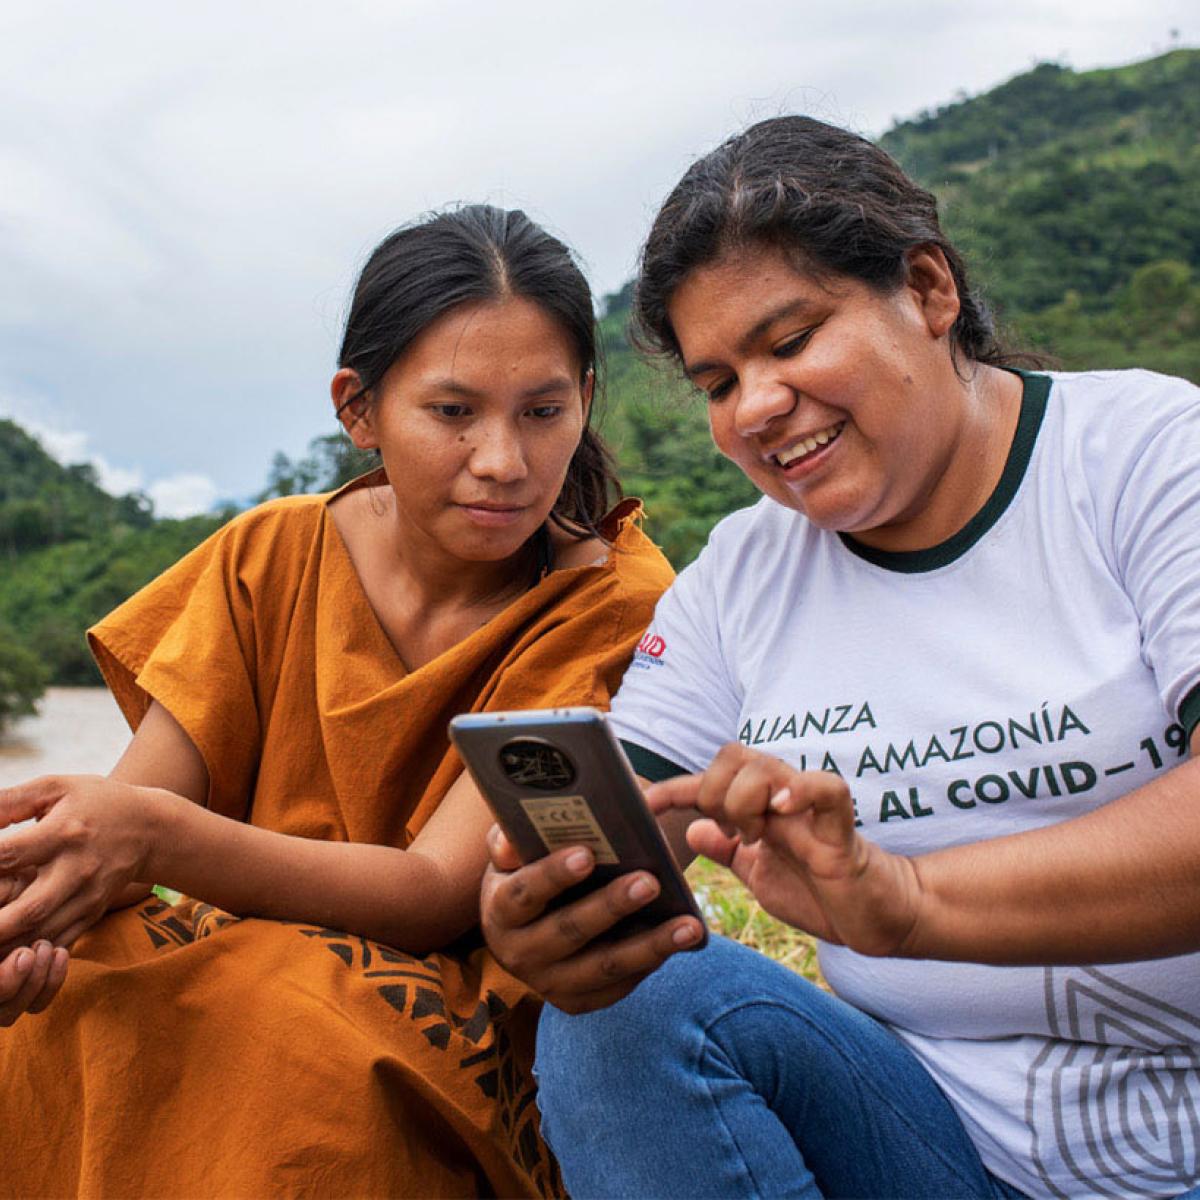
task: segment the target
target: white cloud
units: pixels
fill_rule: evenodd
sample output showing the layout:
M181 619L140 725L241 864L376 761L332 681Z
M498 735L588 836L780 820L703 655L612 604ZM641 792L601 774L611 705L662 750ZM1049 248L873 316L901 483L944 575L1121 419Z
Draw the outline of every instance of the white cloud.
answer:
M64 464L74 464L88 461L86 449L89 438L88 433L81 431L62 431L49 428L39 423L26 420L18 422L26 432L32 435L53 458Z
M218 491L213 481L206 476L195 474L182 474L157 480L145 490L153 501L156 515L163 517L182 518L211 511L217 500Z
M102 489L115 496L122 496L134 491L142 490L144 481L142 473L140 470L115 467L98 454L87 460L96 468L98 482Z

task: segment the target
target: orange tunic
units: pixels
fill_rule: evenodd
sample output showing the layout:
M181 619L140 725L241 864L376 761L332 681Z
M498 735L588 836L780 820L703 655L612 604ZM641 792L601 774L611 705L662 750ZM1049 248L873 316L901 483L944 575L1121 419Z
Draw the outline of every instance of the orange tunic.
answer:
M554 1194L562 1185L540 1136L529 1067L537 1002L481 948L477 935L423 959L361 938L300 923L238 918L191 900L171 907L156 900L109 916L77 943L67 984L46 1012L0 1032L0 1194L14 1196L437 1196ZM672 572L636 524L636 505L620 505L605 528L613 547L604 564L554 572L467 639L415 672L407 673L373 614L323 497L293 497L262 506L237 518L90 631L92 649L121 708L134 729L154 697L181 723L207 762L214 811L288 834L406 847L429 818L462 768L445 732L457 712L577 704L606 705Z

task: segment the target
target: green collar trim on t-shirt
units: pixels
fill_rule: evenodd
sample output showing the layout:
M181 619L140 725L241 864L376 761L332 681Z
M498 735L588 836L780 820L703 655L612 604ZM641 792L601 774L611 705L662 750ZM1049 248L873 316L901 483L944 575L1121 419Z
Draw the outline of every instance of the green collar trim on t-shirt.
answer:
M1179 707L1179 720L1190 739L1200 725L1200 683L1184 697Z
M622 738L620 743L636 774L652 782L659 782L680 775L688 773L686 769L656 753Z
M903 573L919 573L941 568L957 560L979 541L996 523L1006 510L1014 497L1026 472L1046 410L1051 381L1047 375L1018 370L1014 372L1023 379L1023 391L1019 419L1004 469L994 490L986 502L968 523L944 541L934 546L912 551L886 551L865 545L847 533L838 534L844 545L856 555L880 567Z

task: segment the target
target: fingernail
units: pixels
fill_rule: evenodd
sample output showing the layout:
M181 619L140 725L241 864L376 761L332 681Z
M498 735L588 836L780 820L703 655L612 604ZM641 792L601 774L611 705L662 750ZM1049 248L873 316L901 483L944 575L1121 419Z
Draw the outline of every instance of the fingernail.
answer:
M585 850L580 849L573 852L566 857L566 865L569 871L576 874L583 874L588 868L590 864L590 854Z
M693 944L699 940L700 933L694 924L689 923L678 927L672 932L672 940L675 945L682 947Z
M33 965L33 952L26 948L22 948L17 953L14 960L14 964L17 970L21 972L27 971Z
M787 805L791 798L791 793L789 788L785 787L775 793L771 798L769 802L769 807L772 811L781 812L785 810Z
M643 902L653 897L657 891L655 884L648 877L642 876L635 879L629 887L628 894L630 899L639 902Z

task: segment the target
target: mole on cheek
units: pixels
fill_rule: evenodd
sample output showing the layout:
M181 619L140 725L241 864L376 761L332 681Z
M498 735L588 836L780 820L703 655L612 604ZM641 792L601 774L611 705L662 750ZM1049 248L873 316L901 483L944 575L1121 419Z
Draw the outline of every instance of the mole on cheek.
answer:
M457 440L459 443L463 443L465 440L465 434L459 434Z

